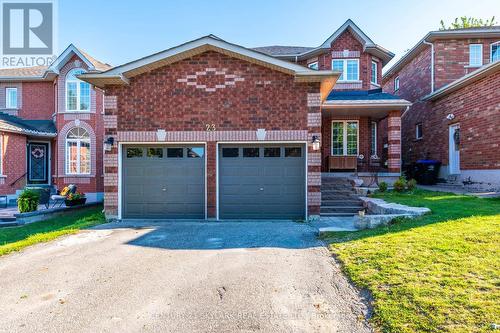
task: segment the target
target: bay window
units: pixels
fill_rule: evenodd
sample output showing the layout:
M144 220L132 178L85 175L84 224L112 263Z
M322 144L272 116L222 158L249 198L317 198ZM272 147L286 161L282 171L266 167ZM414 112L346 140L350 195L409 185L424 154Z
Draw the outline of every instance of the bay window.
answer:
M332 147L331 152L333 156L358 156L358 121L332 121Z
M90 174L90 161L91 157L90 150L90 136L88 132L84 129L79 127L75 127L68 132L66 139L66 174Z
M341 81L359 81L359 59L332 59L332 70L342 72L338 80Z
M90 84L86 82L79 80L77 76L84 73L84 71L80 69L74 69L67 74L66 79L66 111L77 111L90 112Z

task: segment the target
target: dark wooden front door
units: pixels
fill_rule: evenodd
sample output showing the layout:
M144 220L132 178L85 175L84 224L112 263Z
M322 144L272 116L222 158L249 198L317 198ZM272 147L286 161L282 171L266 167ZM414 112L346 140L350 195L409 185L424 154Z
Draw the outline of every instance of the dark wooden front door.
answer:
M49 172L48 167L49 155L48 143L42 143L30 142L28 145L28 155L27 159L28 163L28 183L33 184L48 184L48 174Z

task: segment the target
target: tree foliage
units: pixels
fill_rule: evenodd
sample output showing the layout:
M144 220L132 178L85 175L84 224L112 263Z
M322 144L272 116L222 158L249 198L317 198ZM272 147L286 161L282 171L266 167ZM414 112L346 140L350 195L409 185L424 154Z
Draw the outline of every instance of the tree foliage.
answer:
M442 19L440 22L441 28L440 26L439 30L448 30L464 28L481 27L486 27L493 26L497 23L494 15L491 19L487 20L480 19L472 17L463 16L456 19L447 27Z

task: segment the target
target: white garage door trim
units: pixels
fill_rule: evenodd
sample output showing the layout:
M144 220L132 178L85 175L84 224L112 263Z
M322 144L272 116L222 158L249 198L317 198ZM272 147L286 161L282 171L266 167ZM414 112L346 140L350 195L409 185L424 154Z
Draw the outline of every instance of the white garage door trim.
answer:
M203 145L205 150L205 158L204 162L205 174L205 205L204 209L205 213L205 221L207 218L207 207L208 203L207 198L207 152L207 142L165 142L158 141L154 142L119 142L118 145L118 219L122 220L122 193L123 187L122 182L123 164L122 155L123 145L160 145L164 146L179 145Z
M221 141L216 143L216 220L220 220L219 217L219 212L220 208L219 201L219 145L232 144L240 145L249 144L299 144L304 145L305 157L305 206L305 218L308 219L308 141Z

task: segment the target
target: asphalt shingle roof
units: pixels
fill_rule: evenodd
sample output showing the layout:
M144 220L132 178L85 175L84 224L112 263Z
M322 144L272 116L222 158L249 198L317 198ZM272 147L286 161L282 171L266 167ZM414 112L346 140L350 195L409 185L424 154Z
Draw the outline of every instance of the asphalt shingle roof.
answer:
M333 90L327 98L328 101L341 100L368 100L372 101L377 100L400 100L401 97L388 93L382 92L382 89L374 89L366 91L337 91Z
M28 135L36 135L49 136L56 135L57 131L54 122L51 120L27 120L1 112L0 113L0 130L4 130L17 132L24 133Z
M14 68L10 68L0 69L0 77L38 77L43 76L48 67L46 66L34 66L32 67Z
M282 46L277 45L273 46L269 46L259 47L253 48L253 50L273 56L284 55L294 55L303 53L311 50L315 48L311 47L291 46Z

